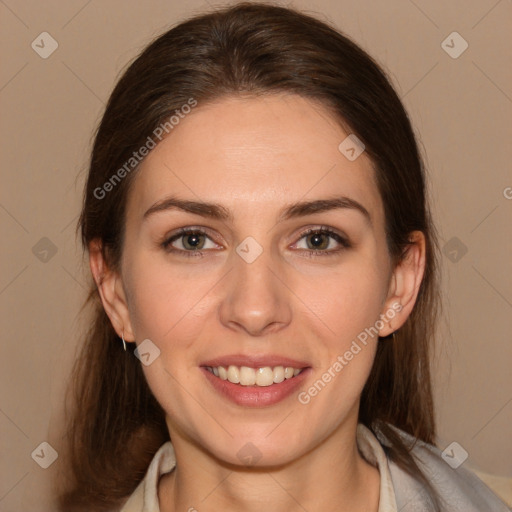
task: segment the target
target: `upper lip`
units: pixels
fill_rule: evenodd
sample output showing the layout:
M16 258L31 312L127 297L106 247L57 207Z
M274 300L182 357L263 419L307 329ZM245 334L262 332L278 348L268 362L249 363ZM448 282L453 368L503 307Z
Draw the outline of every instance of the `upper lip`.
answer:
M281 366L286 367L292 367L298 369L309 367L309 363L278 355L254 355L232 354L233 355L220 356L203 362L200 366L207 367L217 367L221 366L226 367L233 365L238 367L243 366L254 368L271 367Z

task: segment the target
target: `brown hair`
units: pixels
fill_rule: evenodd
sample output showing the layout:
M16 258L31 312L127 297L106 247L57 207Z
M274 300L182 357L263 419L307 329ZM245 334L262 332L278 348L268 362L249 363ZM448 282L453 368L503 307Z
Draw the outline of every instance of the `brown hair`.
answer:
M373 430L382 432L391 442L387 455L422 483L431 497L433 511L438 509L437 498L409 451L394 431L393 425L424 441L434 443L435 431L430 372L430 355L440 300L437 269L438 245L426 198L425 171L407 113L381 68L364 51L328 24L291 9L266 4L242 3L189 19L156 38L130 65L116 85L96 133L79 224L84 251L95 238L101 241L102 253L110 268L118 271L123 244L126 201L137 167L112 186L102 199L97 192L152 137L153 131L192 98L200 105L227 95L260 95L291 92L320 102L346 127L363 141L374 166L376 179L385 210L387 246L395 264L406 254L412 230L421 230L426 238L426 269L414 310L393 340L379 343L375 362L361 397L360 421ZM73 371L71 383L73 407L68 423L69 459L73 483L59 498L63 510L110 510L130 495L143 477L156 450L169 438L163 412L147 385L139 360L133 356L134 343L126 353L103 308L93 281L87 302L92 308L93 319Z

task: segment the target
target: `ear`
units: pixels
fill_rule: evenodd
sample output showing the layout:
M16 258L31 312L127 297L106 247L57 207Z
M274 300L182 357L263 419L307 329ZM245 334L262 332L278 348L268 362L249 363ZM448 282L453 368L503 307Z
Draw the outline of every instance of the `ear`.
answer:
M125 342L135 341L135 335L134 335L127 305L126 296L124 289L122 285L122 280L118 273L109 269L102 254L102 247L100 239L95 239L89 243L89 262L92 275L97 285L101 300L104 308L115 330L120 338L124 335Z
M421 283L423 278L425 267L425 235L420 231L412 231L409 236L410 244L407 249L403 259L397 265L393 271L389 286L387 298L382 309L380 317L385 325L379 331L379 336L384 337L390 335L404 324L414 307Z

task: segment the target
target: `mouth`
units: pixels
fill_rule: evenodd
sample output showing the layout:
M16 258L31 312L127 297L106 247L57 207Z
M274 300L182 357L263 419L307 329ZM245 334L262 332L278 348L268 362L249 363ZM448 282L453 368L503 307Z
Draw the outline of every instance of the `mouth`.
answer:
M297 368L290 366L266 366L254 368L253 367L232 365L226 366L218 365L220 366L205 366L204 368L216 377L224 381L228 381L233 384L244 386L268 387L274 384L279 384L287 380L298 376L302 372L304 368Z
M204 375L214 391L220 396L239 406L252 407L261 407L270 406L282 401L294 394L304 383L312 369L307 363L283 357L258 356L250 357L239 355L234 355L204 362L200 367Z

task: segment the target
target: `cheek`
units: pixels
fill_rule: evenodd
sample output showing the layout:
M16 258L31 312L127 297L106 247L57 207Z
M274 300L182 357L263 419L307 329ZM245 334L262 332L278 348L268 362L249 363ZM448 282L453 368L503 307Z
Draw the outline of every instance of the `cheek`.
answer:
M335 272L331 271L327 280L304 282L302 293L306 293L308 305L313 305L321 335L322 346L317 350L323 354L319 361L320 365L316 370L318 379L315 387L305 391L310 399L315 402L314 408L328 409L336 415L357 401L371 370L378 342L378 330L376 325L382 311L382 305L387 289L387 275L383 272L379 261L372 255L365 257L359 254L349 260Z
M126 261L125 272L130 293L130 316L138 344L146 339L150 339L160 350L158 358L151 364L142 368L152 393L170 417L177 418L183 427L196 424L198 418L204 418L204 411L191 398L186 390L190 383L190 376L197 372L197 361L201 354L201 336L204 336L204 325L209 317L207 312L212 308L210 291L215 282L212 277L196 279L185 277L182 272L168 264L158 262L158 258L140 255Z
M306 298L304 302L315 314L320 322L325 325L336 341L337 348L341 349L366 328L373 326L378 319L387 290L386 279L375 260L370 258L366 259L356 256L336 270L330 270L325 279L301 279L301 283L297 285L301 288L300 295Z
M184 277L180 271L179 267L173 268L169 265L159 263L155 258L141 258L126 265L126 272L131 299L129 305L131 321L136 335L137 341L149 338L159 346L163 346L179 337L180 343L180 348L185 348L196 339L200 328L199 321L204 315L209 303L209 292L215 283L214 275L201 273L201 278Z
M318 352L322 354L315 372L315 376L297 399L310 418L322 418L322 427L310 426L318 429L317 435L324 436L336 428L358 404L362 391L371 371L378 343L378 332L374 327L381 311L382 282L377 275L366 267L366 272L344 272L336 275L321 287L316 287L310 297L317 302L318 316L329 330L321 329L324 334Z

